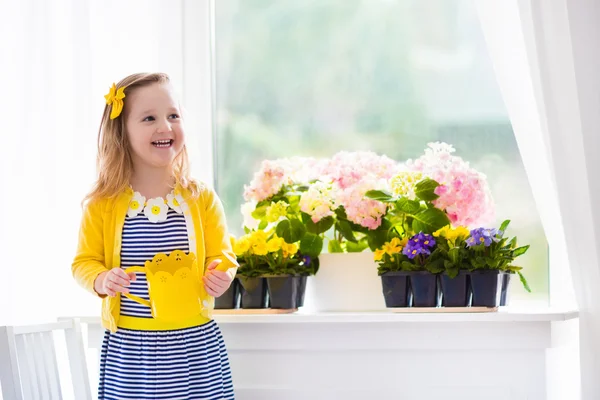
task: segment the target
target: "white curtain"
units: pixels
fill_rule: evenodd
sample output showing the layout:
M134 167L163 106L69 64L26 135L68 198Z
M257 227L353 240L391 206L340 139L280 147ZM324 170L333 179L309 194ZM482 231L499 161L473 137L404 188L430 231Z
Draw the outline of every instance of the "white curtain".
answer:
M597 153L600 148L598 129L600 121L600 4L593 0L481 0L477 4L490 53L542 220L550 247L551 269L551 294L554 305L563 305L568 298L570 274L580 315L581 397L586 400L600 399L600 340L600 283L599 242L600 212L597 206L600 202L600 158Z
M70 266L76 246L82 198L92 185L95 174L96 136L104 102L103 96L112 84L130 73L148 71L162 71L170 74L178 91L184 93L184 1L114 0L21 0L8 2L2 9L2 23L0 27L0 112L1 116L0 139L0 324L39 323L67 315L93 315L99 313L99 302L77 286L71 276ZM193 149L210 146L200 146L197 129L191 129L188 122L188 141ZM203 20L191 20L197 25L206 26ZM204 50L199 46L196 54ZM199 74L203 66L197 65ZM195 113L189 111L192 120Z

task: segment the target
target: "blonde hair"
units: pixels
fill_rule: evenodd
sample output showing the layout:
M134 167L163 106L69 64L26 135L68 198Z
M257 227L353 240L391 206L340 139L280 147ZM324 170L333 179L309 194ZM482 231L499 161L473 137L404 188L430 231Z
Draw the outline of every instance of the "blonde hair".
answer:
M125 115L128 109L126 96L124 100L124 108L120 116L110 120L111 106L107 104L104 110L98 134L98 146L97 165L98 177L90 193L85 197L84 202L104 198L114 197L128 188L133 171L133 165L129 140L126 132ZM197 196L199 192L199 184L189 177L189 163L187 150L185 146L175 158L171 167L175 183L188 190L192 196ZM125 96L131 95L136 89L157 83L162 84L171 83L168 75L164 73L138 73L126 77L116 84L117 89L124 87Z

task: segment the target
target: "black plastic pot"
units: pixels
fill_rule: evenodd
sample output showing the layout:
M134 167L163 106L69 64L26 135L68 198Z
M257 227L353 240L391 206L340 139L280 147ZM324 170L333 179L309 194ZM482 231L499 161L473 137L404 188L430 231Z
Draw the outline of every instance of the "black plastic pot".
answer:
M445 274L441 274L440 278L442 297L442 306L447 307L465 307L469 306L470 296L470 292L468 275L468 271L462 269L456 277L452 278Z
M470 273L470 279L473 296L472 301L472 307L497 307L500 305L502 284L504 274L500 271L496 270L475 270Z
M270 308L279 309L296 309L298 306L298 286L299 280L297 276L285 275L283 276L270 276L266 278L267 282L270 302Z
M439 295L438 290L437 275L431 273L427 271L410 271L410 283L413 299L412 307L437 307Z
M304 301L305 297L306 287L308 276L296 276L295 278L297 281L298 288L297 291L297 307L303 307L304 305Z
M235 278L232 282L230 286L224 294L219 297L215 298L215 309L236 309L239 307L240 289L240 284L238 278Z
M255 308L267 308L268 304L268 292L266 279L262 277L255 277L251 278L242 276L238 277L240 283L241 293L241 308L248 309Z
M511 278L514 274L510 273L503 273L503 277L502 284L500 300L500 306L505 306L508 304L509 300L509 294Z
M410 307L410 286L408 274L409 273L400 271L398 272L388 272L381 275L382 289L386 307Z

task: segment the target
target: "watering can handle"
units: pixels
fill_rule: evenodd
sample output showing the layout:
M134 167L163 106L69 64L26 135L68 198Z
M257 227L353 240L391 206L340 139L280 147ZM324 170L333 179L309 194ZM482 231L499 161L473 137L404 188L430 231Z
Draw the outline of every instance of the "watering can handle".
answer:
M139 303L148 307L152 307L149 301L134 295L126 293L123 293L123 295L131 300ZM137 267L130 267L125 269L124 272L128 273L133 272L140 272L144 273L146 272L144 268L139 266Z

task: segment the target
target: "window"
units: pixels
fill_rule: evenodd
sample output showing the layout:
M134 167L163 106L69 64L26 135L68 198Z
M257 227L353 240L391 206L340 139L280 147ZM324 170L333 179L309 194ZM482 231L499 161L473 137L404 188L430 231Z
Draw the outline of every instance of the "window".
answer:
M371 150L400 161L420 156L429 141L445 141L455 146L458 154L488 176L497 205L498 223L505 218L511 219L511 234L517 235L521 244L531 243L530 251L519 259L534 293L526 295L518 283L513 286L513 300L521 299L546 301L548 294L548 247L515 140L487 52L473 1L461 0L327 0L294 2L270 0L219 0L215 5L215 38L217 149L216 180L234 233L241 233L241 213L243 185L248 183L262 160L296 155L326 157L342 150Z

